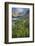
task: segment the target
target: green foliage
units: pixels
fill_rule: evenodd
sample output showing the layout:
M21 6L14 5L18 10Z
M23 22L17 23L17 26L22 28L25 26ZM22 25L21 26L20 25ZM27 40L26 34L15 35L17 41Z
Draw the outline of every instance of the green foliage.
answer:
M29 19L27 18L25 19L21 18L23 19L16 20L13 26L12 27L12 37L15 38L25 37L29 37Z

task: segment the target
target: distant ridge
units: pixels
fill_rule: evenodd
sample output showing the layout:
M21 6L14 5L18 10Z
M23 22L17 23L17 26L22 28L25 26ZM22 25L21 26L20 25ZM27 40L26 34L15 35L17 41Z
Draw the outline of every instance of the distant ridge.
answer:
M16 20L22 18L29 18L29 10L27 10L27 11L23 16L21 13L21 16L17 16L17 17L12 16L13 19L11 20Z

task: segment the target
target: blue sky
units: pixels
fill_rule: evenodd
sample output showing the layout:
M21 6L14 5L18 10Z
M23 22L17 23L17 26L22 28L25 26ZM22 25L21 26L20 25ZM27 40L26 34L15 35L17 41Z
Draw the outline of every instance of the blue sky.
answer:
M12 8L13 12L24 12L28 10L28 8Z
M22 13L23 15L26 14L27 11L29 11L29 8L12 8L12 12L15 13L19 13L17 14Z

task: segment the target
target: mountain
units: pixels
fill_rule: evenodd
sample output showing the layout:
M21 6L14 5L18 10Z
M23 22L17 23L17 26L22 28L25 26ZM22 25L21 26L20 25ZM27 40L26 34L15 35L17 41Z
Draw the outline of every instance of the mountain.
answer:
M21 14L20 12L18 16L12 16L12 19L15 20L22 18L29 18L29 11L28 9L24 15L23 12Z

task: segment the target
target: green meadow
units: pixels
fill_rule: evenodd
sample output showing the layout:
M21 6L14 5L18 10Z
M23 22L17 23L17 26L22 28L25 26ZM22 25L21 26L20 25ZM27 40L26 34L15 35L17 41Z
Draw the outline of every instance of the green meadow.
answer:
M12 21L12 38L18 38L29 37L29 18L21 18L17 20L16 19L13 23Z

